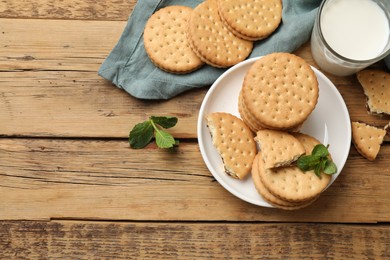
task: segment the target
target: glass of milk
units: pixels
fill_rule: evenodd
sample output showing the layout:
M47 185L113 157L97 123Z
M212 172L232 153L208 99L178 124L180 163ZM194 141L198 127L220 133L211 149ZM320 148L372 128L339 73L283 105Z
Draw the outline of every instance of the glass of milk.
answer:
M311 47L313 58L322 70L338 76L345 76L350 75L382 59L386 56L390 54L390 0L323 0L319 8L312 33L311 42Z

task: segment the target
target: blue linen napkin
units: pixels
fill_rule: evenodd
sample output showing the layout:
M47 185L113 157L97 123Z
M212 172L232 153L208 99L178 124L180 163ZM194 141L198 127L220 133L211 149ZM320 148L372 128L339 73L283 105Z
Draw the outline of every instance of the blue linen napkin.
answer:
M143 40L143 32L145 24L151 15L160 8L171 5L185 5L193 8L203 1L201 0L139 0L136 5L118 42L112 51L103 63L98 72L99 75L108 80L118 87L123 89L131 95L140 99L168 99L188 90L202 87L209 86L227 69L220 69L205 65L198 70L188 74L178 75L165 72L155 67L149 59L144 49ZM278 29L269 37L263 40L255 42L253 50L249 58L261 56L273 52L293 52L310 38L311 33L318 7L322 0L283 0L283 7L282 22Z

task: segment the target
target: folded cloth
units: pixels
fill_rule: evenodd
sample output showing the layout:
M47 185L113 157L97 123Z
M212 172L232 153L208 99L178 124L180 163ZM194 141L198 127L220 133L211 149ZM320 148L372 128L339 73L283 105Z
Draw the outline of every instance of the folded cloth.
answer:
M99 70L99 75L108 80L118 87L123 89L131 95L140 99L168 99L188 90L201 87L210 86L226 69L215 68L208 65L204 65L199 69L188 74L178 75L165 72L157 68L149 59L145 51L143 41L143 33L144 27L147 21L152 14L159 9L171 5L185 5L193 8L203 1L197 0L139 0L136 5L118 42L112 51L103 63ZM282 22L277 30L269 37L263 40L255 42L253 50L249 58L261 56L273 52L293 52L310 38L311 33L318 7L322 0L283 0L283 5Z

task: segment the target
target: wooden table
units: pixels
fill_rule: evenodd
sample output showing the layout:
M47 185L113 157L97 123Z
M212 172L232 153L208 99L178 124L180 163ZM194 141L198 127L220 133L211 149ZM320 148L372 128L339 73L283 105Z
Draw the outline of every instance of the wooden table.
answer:
M390 144L384 143L376 161L370 162L360 156L352 145L346 165L338 179L312 206L298 211L286 211L255 206L236 198L215 181L202 160L197 142L196 125L199 107L208 88L190 91L168 101L144 101L136 99L97 76L97 70L119 38L136 1L111 0L103 1L81 0L58 1L48 0L0 1L0 259L113 259L236 258L321 259L325 258L348 259L388 259L390 255ZM179 117L179 124L170 130L181 142L179 147L173 151L160 150L153 144L142 150L130 150L127 138L130 128L151 115L173 115ZM337 87L345 100L352 119L381 126L389 122L389 117L370 116L365 109L365 96L355 77L335 77L328 75ZM308 43L295 52L314 66Z

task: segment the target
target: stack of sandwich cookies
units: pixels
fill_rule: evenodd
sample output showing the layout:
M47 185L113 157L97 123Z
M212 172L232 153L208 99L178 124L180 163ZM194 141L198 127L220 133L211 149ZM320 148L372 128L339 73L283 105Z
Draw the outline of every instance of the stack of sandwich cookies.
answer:
M319 91L316 75L309 65L302 59L292 54L286 53L273 53L265 56L257 60L249 69L245 76L238 99L238 108L242 124L246 126L246 131L257 133L254 139L257 143L257 148L253 151L257 156L251 156L251 166L252 179L258 192L265 201L278 208L292 210L303 208L314 202L331 182L331 175L327 174L318 175L314 170L304 172L297 165L296 161L303 155L311 155L314 147L321 142L310 136L298 133L299 129L314 109L318 101ZM212 123L207 118L209 127L213 138L213 142L219 152L218 144L214 139L216 132ZM227 146L235 142L220 134L221 139L225 140Z
M228 27L230 31L238 37L248 40L253 41L264 39L274 32L278 27L282 19L282 5L281 0L217 0L219 14L226 27Z
M188 17L193 12L191 8L184 6L170 6L161 9L152 15L145 26L143 39L145 50L153 64L165 71L180 74L188 73L197 69L204 64L200 58L193 52L187 40L187 29Z
M296 166L292 165L273 168L265 168L264 153L266 152L260 151L253 163L252 170L252 175L256 188L262 197L271 204L282 209L298 209L309 205L318 198L321 193L325 190L331 179L331 176L324 174L320 179L315 175L313 171L303 172ZM321 142L312 137L304 134L294 134L294 136L305 148L306 154L310 154L314 147Z
M309 65L301 58L295 55L288 53L272 53L259 59L251 66L244 79L239 100L239 105L241 108L241 117L247 119L245 123L254 126L256 131L262 128L291 131L296 131L307 118L314 109L317 103L319 94L318 82L314 72Z
M246 109L243 105L241 92L239 93L238 106L238 110L240 115L242 119L248 126L253 132L257 132L259 130L263 129L263 127L258 125L256 121L252 118L249 118L250 116Z
M256 132L260 130L267 129L267 128L270 129L269 127L262 125L250 114L245 106L244 102L242 100L242 96L240 91L239 95L238 104L238 110L240 115L243 120L250 128L253 132ZM303 124L301 124L297 126L287 130L290 132L298 132L300 129L302 125Z
M267 202L275 207L287 210L295 210L303 208L313 203L318 197L312 199L304 202L294 202L288 201L281 199L270 192L264 185L260 178L259 172L259 168L264 166L263 165L262 155L260 151L256 156L253 162L252 167L252 179L254 183L256 189L263 199Z
M243 121L235 116L228 113L217 112L207 115L206 120L212 139L213 144L216 148L222 159L226 174L238 179L243 179L250 173L253 160L257 152L256 143L255 143L253 134L249 128L245 125Z
M187 37L194 52L206 63L212 66L221 68L225 67L229 67L238 63L246 59L251 52L253 47L253 42L236 37L223 23L219 15L216 0L208 0L198 5L190 15L188 25L188 32Z

